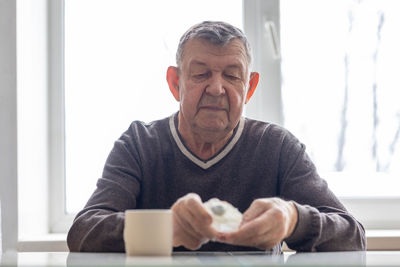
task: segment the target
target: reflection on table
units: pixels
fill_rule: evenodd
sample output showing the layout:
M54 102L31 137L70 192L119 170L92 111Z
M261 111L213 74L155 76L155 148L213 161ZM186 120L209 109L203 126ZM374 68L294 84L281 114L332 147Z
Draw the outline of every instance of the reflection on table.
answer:
M278 255L273 255L268 253L252 252L241 253L235 252L212 252L174 253L172 257L128 257L122 253L78 253L56 252L34 252L6 253L1 255L0 261L2 266L110 266L269 266L273 265L300 266L400 266L400 251L377 251L373 252L341 252L319 253L286 253Z

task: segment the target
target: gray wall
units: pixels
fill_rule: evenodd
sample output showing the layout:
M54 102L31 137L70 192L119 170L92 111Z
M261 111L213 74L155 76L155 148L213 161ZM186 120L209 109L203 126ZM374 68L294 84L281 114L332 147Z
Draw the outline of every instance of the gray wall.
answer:
M16 0L0 0L0 188L1 210L2 251L16 250L17 242L18 223L17 218L17 117L17 103L16 99L17 95L16 54Z

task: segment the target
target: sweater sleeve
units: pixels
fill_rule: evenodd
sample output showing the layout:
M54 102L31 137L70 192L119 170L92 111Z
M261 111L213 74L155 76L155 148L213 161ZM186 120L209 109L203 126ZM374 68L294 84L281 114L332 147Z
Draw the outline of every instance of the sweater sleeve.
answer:
M330 190L325 180L320 178L313 163L305 152L305 146L298 141L295 137L288 133L283 140L281 152L279 169L281 185L280 186L280 194L282 198L293 201L298 211L298 222L292 235L288 238L285 241L290 248L297 251L335 251L366 250L365 232L363 227L345 208L334 194Z
M124 212L128 209L134 209L136 206L136 199L140 192L140 178L141 176L140 159L135 151L132 139L126 132L115 144L106 162L102 177L98 180L96 189L88 201L83 210L78 213L69 231L67 238L67 243L71 252L124 252L123 234L124 222Z

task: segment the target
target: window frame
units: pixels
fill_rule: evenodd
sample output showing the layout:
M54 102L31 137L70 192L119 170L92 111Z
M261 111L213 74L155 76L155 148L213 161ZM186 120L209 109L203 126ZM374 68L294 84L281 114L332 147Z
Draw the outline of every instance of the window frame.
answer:
M48 14L49 22L48 26L49 36L48 48L49 52L48 70L49 78L48 103L49 109L49 184L50 191L49 198L49 229L49 233L58 233L67 232L75 216L74 214L66 214L65 180L65 133L64 76L64 0L53 0L48 2Z
M262 91L258 97L256 93L249 103L245 113L249 116L264 121L273 122L280 125L284 125L281 92L281 76L280 55L279 48L275 51L274 52L273 42L277 43L279 47L280 37L280 25L279 21L280 7L280 0L262 1L264 0L257 0L253 1L244 1L244 26L246 34L252 46L254 55L256 55L253 65L255 69L260 72L260 83L256 91ZM392 212L400 207L400 197L338 197L345 206L358 220L362 221L365 229L400 229L400 214L396 214ZM270 28L271 22L273 22L276 32Z
M1 259L1 254L15 250L17 246L18 228L18 143L17 137L18 133L17 96L18 80L17 52L18 40L18 32L17 3L14 1L2 1L0 11L0 35L2 39L0 47L0 121L1 128L0 135L0 168L1 172L0 177L0 261Z
M72 223L75 214L66 214L65 171L65 142L64 85L64 0L49 1L49 112L49 128L50 146L49 150L50 200L49 204L50 216L50 233L66 232ZM283 125L281 90L281 70L279 45L280 37L280 25L279 21L280 13L280 0L274 0L266 1L260 0L243 1L243 11L244 29L249 40L252 45L253 53L253 69L258 71L262 77L254 96L246 107L246 115L253 118L278 124ZM366 229L400 229L400 214L395 214L393 211L400 206L400 197L398 198L339 198L354 215L358 219L363 222Z

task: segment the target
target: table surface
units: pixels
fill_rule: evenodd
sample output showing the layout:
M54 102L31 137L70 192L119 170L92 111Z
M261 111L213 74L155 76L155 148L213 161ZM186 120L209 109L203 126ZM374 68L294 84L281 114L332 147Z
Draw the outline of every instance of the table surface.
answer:
M79 253L57 252L8 252L1 255L0 261L2 266L269 266L273 265L304 266L400 266L400 251L371 251L367 252L341 252L297 253L285 253L281 255L275 255L259 253L205 252L207 253L174 253L172 257L128 257L122 253Z

